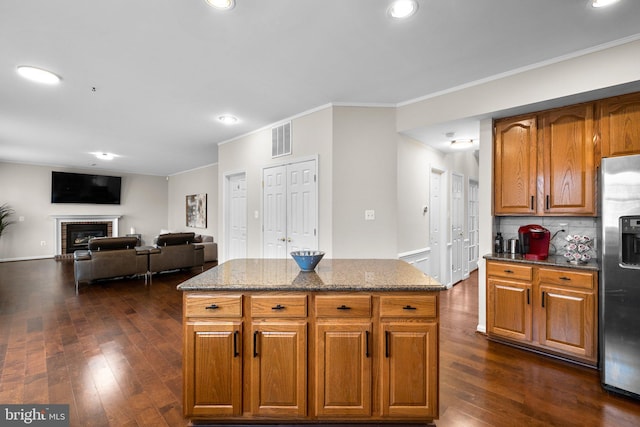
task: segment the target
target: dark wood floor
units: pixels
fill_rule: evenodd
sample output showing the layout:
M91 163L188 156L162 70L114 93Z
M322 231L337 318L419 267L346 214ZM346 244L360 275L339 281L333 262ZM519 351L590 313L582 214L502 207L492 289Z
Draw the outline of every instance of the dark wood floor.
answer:
M0 263L0 404L23 403L64 403L70 405L71 426L184 426L188 423L181 416L181 295L174 286L194 274L181 272L155 276L151 286L146 288L142 279L109 281L91 285L81 285L79 296L74 295L72 262L41 260ZM441 293L440 416L436 426L640 426L640 402L607 393L601 389L597 371L577 366L487 341L483 335L476 333L478 304L477 275Z

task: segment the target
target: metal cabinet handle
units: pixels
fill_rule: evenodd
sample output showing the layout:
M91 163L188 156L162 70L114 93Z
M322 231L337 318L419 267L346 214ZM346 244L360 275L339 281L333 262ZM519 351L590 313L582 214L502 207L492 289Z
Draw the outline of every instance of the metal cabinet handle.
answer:
M389 331L385 331L385 357L388 358L390 357L389 340Z
M547 293L543 291L542 294L541 305L543 309L545 306L545 293Z
M219 306L215 304L211 304L210 306L205 307L205 309L212 309L210 310L218 309L219 307Z
M505 273L512 274L515 272L511 270L504 270Z
M286 307L280 304L275 305L277 306L272 307L272 310L282 310L286 308Z
M407 305L403 307L403 310L416 310L417 308L410 305Z
M339 306L335 309L340 310L349 310L352 308L348 306L347 306L343 304Z
M253 338L253 356L254 358L258 357L257 344L257 340L259 333L259 331L254 331Z
M369 358L370 357L369 348L369 341L370 333L369 331L365 331L365 357Z
M531 198L531 209L532 211L535 210L534 202L535 200L535 196L532 195Z
M558 278L561 280L566 281L571 281L571 278L564 276L562 276Z
M234 355L234 357L238 357L239 355L238 347L237 343L238 339L239 331L235 330L237 331L234 331L233 341L234 351L233 349Z
M526 296L527 294L527 305L530 305L530 289L527 289Z

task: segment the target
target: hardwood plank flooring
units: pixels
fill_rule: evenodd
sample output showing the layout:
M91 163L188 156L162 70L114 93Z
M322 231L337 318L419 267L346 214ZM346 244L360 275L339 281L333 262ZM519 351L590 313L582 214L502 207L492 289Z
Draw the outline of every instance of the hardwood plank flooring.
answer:
M72 261L39 260L0 263L0 403L64 403L70 405L70 426L184 426L189 423L182 416L181 398L182 390L181 364L182 316L181 293L175 289L176 285L200 271L156 275L151 286L145 286L143 279L127 279L99 282L91 285L81 284L79 296L74 293ZM597 371L488 341L483 335L476 332L478 305L477 272L470 278L441 293L440 366L440 419L435 422L438 427L463 426L640 426L640 402L603 391Z

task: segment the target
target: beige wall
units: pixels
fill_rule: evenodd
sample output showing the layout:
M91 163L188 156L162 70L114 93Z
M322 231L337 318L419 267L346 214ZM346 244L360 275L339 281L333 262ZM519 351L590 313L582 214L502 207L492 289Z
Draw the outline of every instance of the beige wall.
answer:
M397 135L395 129L395 109L375 107L334 107L333 122L333 230L333 256L337 258L397 258ZM375 210L375 221L364 221L365 210Z
M214 240L218 241L218 165L215 164L173 175L167 177L168 183L168 216L167 229L171 231L190 231L199 234L205 234L214 236ZM186 196L195 194L207 194L207 228L194 228L186 226Z
M141 233L144 241L148 244L159 228L166 228L167 196L167 183L164 177L143 175L111 173L103 170L83 170L5 163L0 163L0 204L7 203L16 211L13 219L17 221L22 216L24 220L9 227L0 239L0 257L2 261L53 257L55 253L55 222L50 215L123 215L118 224L120 235L127 234L133 226L137 233ZM61 204L51 204L51 170L61 171L122 176L121 205Z

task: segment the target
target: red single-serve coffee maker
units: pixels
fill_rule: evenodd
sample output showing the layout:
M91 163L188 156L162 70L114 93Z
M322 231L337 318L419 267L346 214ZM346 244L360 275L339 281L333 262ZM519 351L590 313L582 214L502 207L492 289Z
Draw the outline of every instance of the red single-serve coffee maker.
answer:
M520 243L521 253L525 259L536 260L545 260L548 256L550 241L550 231L547 229L539 225L532 224L530 225L521 226L518 231Z

